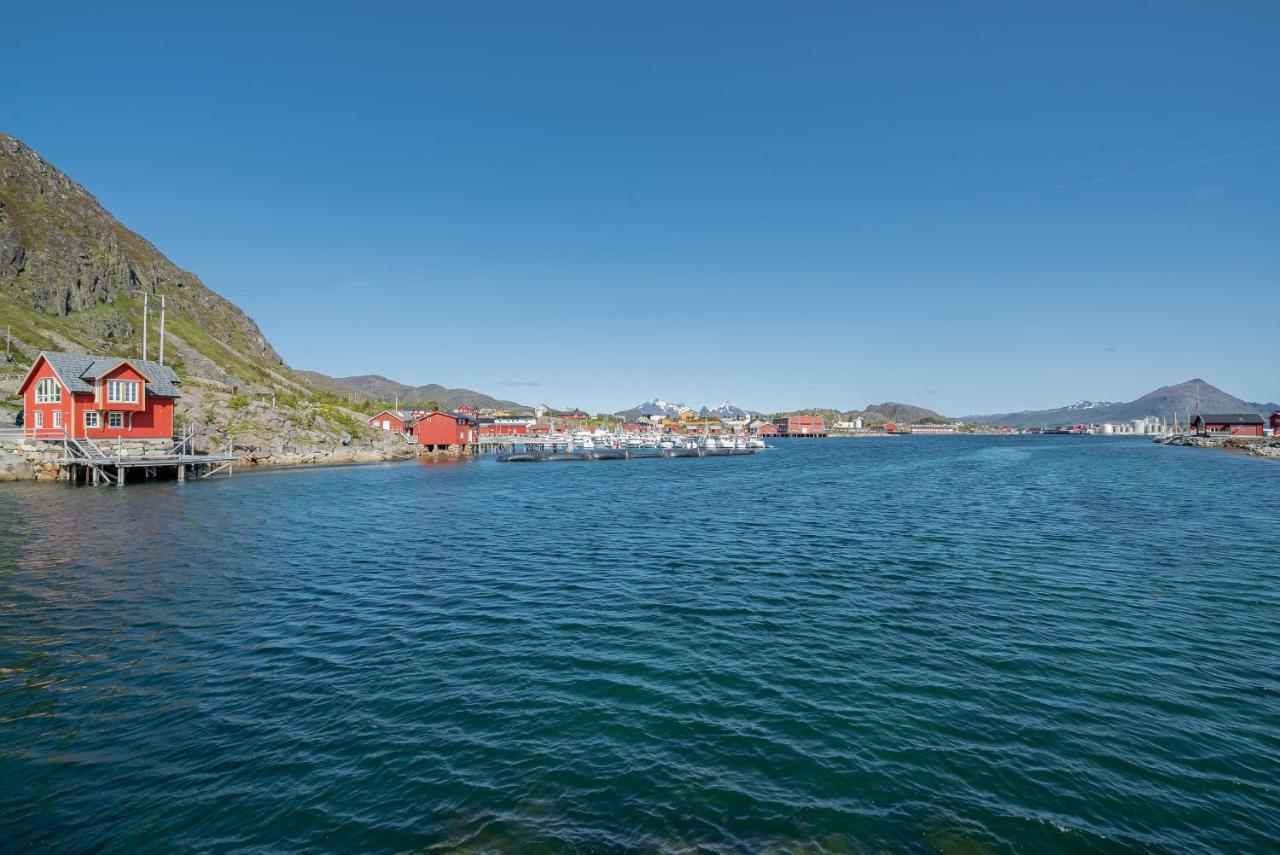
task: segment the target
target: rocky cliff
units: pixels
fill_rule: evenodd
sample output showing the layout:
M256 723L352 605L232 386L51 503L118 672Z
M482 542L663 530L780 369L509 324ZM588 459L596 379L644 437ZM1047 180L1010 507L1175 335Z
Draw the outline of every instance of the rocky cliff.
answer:
M143 297L151 296L150 356L155 359L160 338L155 310L162 294L167 302L165 355L184 381L176 415L182 427L198 431L197 447L224 449L230 441L247 462L266 463L357 460L408 454L407 449L368 427L365 417L291 370L253 321L240 308L205 286L196 275L180 269L144 238L121 224L84 188L15 137L0 132L0 335L12 328L12 357L0 367L0 414L11 424L13 379L41 349L55 349L140 357ZM0 364L7 359L0 345Z

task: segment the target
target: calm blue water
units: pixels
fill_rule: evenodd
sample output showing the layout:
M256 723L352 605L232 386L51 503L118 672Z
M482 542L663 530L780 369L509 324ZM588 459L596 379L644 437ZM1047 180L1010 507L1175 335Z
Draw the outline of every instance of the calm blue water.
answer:
M790 442L757 457L521 465L489 461L238 474L230 481L91 489L31 484L0 488L0 848L69 851L273 850L680 851L1276 851L1280 840L1280 463L1116 438L919 438Z

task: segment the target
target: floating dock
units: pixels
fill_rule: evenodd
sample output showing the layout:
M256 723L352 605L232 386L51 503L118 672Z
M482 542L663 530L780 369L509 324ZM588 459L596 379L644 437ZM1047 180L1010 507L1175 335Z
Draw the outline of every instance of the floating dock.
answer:
M581 446L571 441L536 438L523 441L508 441L499 446L495 443L488 444L492 450L506 448L510 451L498 451L497 460L504 463L531 462L556 462L643 459L662 459L692 457L720 457L754 455L758 449L754 448L690 446L663 447L659 445L635 446Z

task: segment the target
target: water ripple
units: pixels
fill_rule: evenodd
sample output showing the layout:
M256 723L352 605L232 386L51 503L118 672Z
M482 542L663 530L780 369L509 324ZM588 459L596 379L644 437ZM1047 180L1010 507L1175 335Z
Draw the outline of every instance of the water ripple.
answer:
M1280 494L1280 465L1115 439L960 437L793 443L757 457L522 467L483 462L258 473L216 483L137 485L121 491L27 484L0 489L0 779L0 848L65 851L161 849L730 852L1272 850L1280 846L1280 568L1280 530L1263 500Z

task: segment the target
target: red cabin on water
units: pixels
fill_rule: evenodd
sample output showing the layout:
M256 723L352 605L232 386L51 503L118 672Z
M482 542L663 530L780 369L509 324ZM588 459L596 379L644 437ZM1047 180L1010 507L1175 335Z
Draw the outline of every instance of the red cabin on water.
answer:
M175 400L179 397L177 374L170 368L151 361L59 352L41 352L17 390L24 400L24 435L34 439L167 439L173 437Z
M777 426L772 422L767 422L760 425L756 432L757 436L764 437L776 437L779 433Z
M774 419L773 423L777 429L778 435L788 437L823 437L827 436L822 415L794 414L789 416Z
M389 431L404 432L408 427L412 418L408 412L397 410L385 410L369 419L369 424L376 429Z
M465 414L440 412L436 411L421 416L413 426L412 434L418 444L431 450L447 450L471 445L476 441L477 435L475 418Z
M1224 434L1235 436L1248 436L1259 437L1264 436L1265 423L1261 415L1254 413L1238 413L1234 414L1218 414L1196 415L1190 424L1197 435Z

